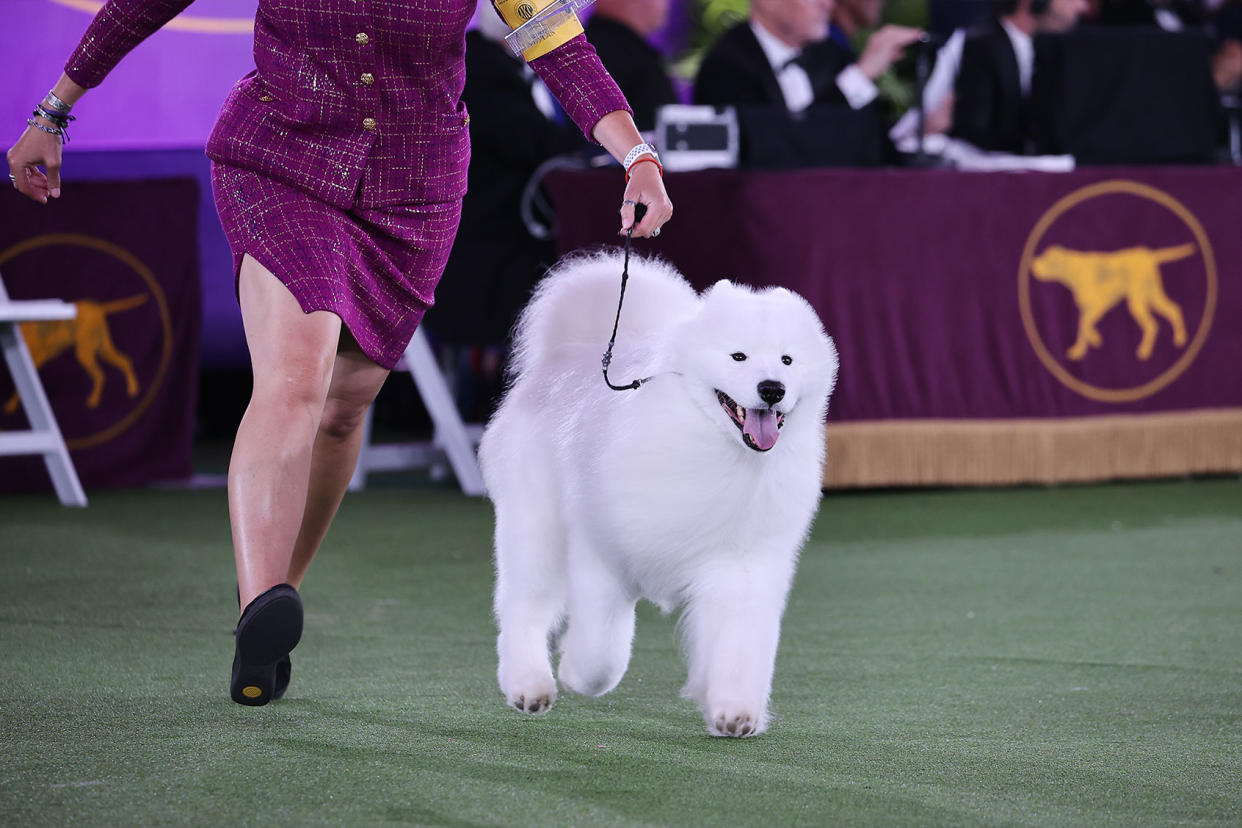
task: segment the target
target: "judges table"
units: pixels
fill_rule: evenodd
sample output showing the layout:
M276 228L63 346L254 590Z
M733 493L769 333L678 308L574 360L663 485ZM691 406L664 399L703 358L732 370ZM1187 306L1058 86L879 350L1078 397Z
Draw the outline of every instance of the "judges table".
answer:
M1242 471L1242 169L1213 167L1086 168L1070 174L962 173L945 170L813 170L768 173L716 170L666 176L677 213L659 239L635 242L640 251L670 259L698 289L721 278L794 289L814 305L841 352L840 378L829 412L826 487L1057 482ZM616 171L557 172L546 183L556 209L562 252L616 243L621 179Z

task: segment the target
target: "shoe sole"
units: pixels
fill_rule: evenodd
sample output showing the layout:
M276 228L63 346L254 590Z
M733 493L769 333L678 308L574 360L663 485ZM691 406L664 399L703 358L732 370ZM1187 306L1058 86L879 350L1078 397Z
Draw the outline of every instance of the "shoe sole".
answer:
M300 640L303 620L302 605L295 592L291 588L286 592L273 595L240 622L236 632L236 649L230 695L236 703L251 706L262 706L275 698L276 664L290 653Z

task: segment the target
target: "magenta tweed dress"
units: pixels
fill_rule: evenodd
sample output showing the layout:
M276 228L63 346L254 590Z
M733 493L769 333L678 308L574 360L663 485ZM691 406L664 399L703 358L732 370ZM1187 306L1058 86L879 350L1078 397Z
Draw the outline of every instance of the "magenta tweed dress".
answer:
M256 69L240 80L226 101L207 144L217 209L234 255L234 277L247 253L286 284L306 312L325 310L338 314L365 353L382 367L394 367L430 304L456 235L469 160L469 117L463 105L465 30L475 10L476 0L258 0L254 48ZM192 0L107 0L64 69L73 81L86 88L97 86L124 55L184 9ZM589 139L600 117L629 107L584 36L580 36L530 63Z

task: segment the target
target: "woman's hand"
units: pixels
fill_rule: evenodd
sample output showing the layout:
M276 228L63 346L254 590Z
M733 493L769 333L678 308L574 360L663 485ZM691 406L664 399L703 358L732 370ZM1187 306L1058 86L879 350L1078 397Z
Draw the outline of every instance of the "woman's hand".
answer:
M672 217L673 207L663 184L661 167L640 156L631 167L620 211L622 236L634 225L635 207L639 202L647 207L647 212L632 234L638 237L651 237L658 234L659 230ZM614 111L604 116L594 128L593 136L620 164L630 151L644 141L627 111Z
M14 187L28 197L43 204L47 203L49 197L60 198L60 171L62 160L62 149L60 137L45 132L33 126L29 126L7 154L9 168ZM51 128L51 124L40 118L39 122ZM40 170L40 165L46 169L46 173Z
M630 178L625 189L621 209L621 233L624 234L634 223L636 203L646 204L647 210L642 220L634 229L634 236L648 238L658 234L659 230L673 215L673 206L664 187L660 169L655 163L639 160L632 166Z

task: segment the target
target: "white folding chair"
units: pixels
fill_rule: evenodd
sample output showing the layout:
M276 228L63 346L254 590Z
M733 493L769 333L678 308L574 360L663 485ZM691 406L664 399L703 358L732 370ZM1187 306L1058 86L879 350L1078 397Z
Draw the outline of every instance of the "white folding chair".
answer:
M363 443L356 468L349 487L352 492L364 489L369 472L425 468L437 470L446 459L464 493L471 496L483 496L485 492L482 475L477 462L476 447L481 428L477 426L467 426L461 418L447 383L440 369L425 333L419 328L404 352L404 366L411 376L433 422L434 436L431 443L371 444L372 411L368 411L364 425Z
M67 320L76 317L75 305L59 300L11 301L0 277L0 346L31 427L28 431L0 432L0 456L42 454L61 505L86 506L87 500L32 358L18 326L21 322Z

